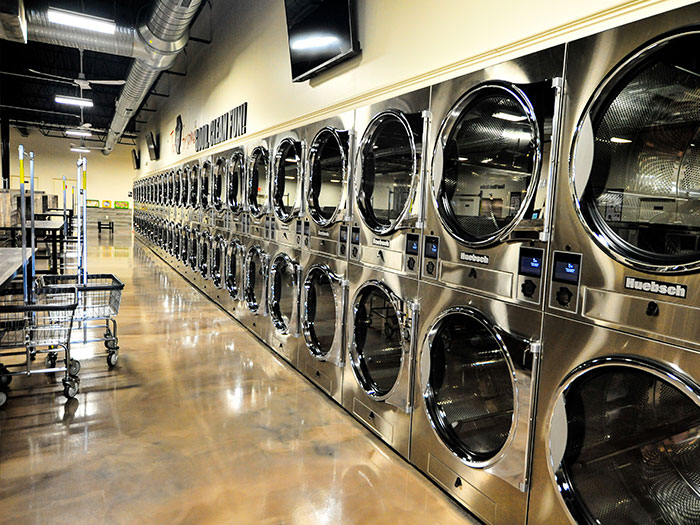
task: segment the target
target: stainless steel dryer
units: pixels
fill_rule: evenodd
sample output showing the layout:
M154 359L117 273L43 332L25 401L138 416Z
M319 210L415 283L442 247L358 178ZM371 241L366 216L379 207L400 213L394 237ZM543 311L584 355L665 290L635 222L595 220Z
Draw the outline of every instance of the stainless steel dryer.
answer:
M271 200L272 212L269 223L267 237L278 244L300 248L302 244L304 209L305 202L304 185L306 152L307 148L304 138L303 129L286 131L271 138L272 155L271 186Z
M269 326L267 335L265 339L272 349L296 367L299 349L303 342L301 335L300 305L301 282L303 275L303 270L301 264L301 249L282 244L268 243L269 259L267 293L267 308L269 319Z
M530 465L530 438L535 392L533 384L541 338L542 311L433 284L421 283L421 308L419 326L419 348L416 363L410 461L486 523L510 525L526 522Z
M348 252L350 209L350 195L352 187L352 157L354 134L354 111L350 111L305 127L303 131L304 140L310 145L306 166L305 188L306 196L306 218L301 225L303 247L318 253L347 260Z
M700 301L700 161L700 59L690 50L700 43L700 6L694 5L598 34L569 44L567 72L569 99L561 143L569 152L561 157L552 256L551 287L547 303L550 312L698 348L700 341L700 323L696 323Z
M247 217L246 233L255 238L266 239L265 230L265 224L268 223L271 210L270 199L270 176L271 170L270 147L270 138L251 142L246 145L247 162L246 175L246 207L248 212Z
M432 87L431 111L438 126L433 126L430 133L433 150L428 195L422 274L422 278L538 308L542 308L542 272L545 265L557 149L558 122L560 114L564 52L564 45L506 62Z
M700 524L700 360L697 352L590 324L546 314L544 334L544 352L539 389L529 523L630 524L647 523Z
M267 296L269 272L269 264L268 241L254 237L249 237L245 252L243 276L243 300L245 304L245 313L242 320L249 330L263 340L267 337L269 329L269 323L267 307Z
M384 441L408 460L409 453L412 401L413 367L418 326L419 290L419 281L393 272L385 272L350 262L348 272L350 302L348 306L346 369L343 376L343 390L342 401L345 408Z
M225 198L226 222L228 230L234 234L243 234L243 221L245 206L246 169L245 150L241 147L237 147L222 153L217 162L224 160L226 168L225 185Z
M226 241L226 249L224 263L224 285L225 299L222 299L222 306L241 322L246 318L247 306L244 301L244 282L245 278L244 267L246 251L246 247L249 243L248 239L240 233L230 233Z
M210 262L213 243L213 238L212 231L209 227L205 226L202 229L198 243L197 260L197 276L196 283L200 290L208 294L211 288L210 273Z
M342 403L342 387L345 345L345 322L347 307L348 284L347 279L347 261L338 258L302 251L302 265L304 273L301 289L301 326L305 344L299 351L298 368L303 374L338 402Z
M358 109L355 118L355 127L359 140L353 174L354 194L353 221L351 225L349 259L362 264L418 277L420 270L421 237L424 213L424 162L429 122L430 88L421 90Z

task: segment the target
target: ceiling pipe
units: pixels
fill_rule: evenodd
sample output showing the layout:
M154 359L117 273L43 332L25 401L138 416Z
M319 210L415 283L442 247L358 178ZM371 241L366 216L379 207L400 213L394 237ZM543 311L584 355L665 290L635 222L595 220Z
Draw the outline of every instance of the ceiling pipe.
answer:
M136 58L132 65L116 105L115 115L111 123L103 150L105 156L110 153L124 131L129 121L134 115L162 71L169 69L189 39L189 27L199 8L202 0L156 0L151 13L145 23L138 26L137 33L147 53L145 58Z
M127 57L134 59L116 105L115 114L109 128L103 151L106 156L110 153L162 71L169 69L189 40L189 26L198 11L202 0L156 0L146 21L135 27L117 26L114 35L103 34L55 24L49 22L47 12L32 10L26 11L27 31L27 40L56 45Z

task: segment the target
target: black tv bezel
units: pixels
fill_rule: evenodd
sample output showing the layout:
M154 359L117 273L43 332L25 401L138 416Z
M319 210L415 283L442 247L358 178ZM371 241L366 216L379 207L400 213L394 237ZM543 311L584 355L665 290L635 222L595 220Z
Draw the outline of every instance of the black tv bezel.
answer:
M140 157L136 149L132 149L131 151L132 155L132 161L133 169L136 170L140 170Z
M289 24L286 18L286 5L285 8L285 20L287 32L287 37L288 51L290 62L290 70L292 77L292 82L303 82L317 76L324 71L340 63L348 60L360 54L361 50L356 28L356 4L355 0L346 0L347 2L351 48L347 51L336 56L296 77L293 76L293 69L291 49L289 37Z
M153 132L147 132L145 140L146 140L147 150L149 154L149 158L151 161L155 161L159 160L159 148L155 136ZM151 150L149 142L153 145L153 156L151 156Z

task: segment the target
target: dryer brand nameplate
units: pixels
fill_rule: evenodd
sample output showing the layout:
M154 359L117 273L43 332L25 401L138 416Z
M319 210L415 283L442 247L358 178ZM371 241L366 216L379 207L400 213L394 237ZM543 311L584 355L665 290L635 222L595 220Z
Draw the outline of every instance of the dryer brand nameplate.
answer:
M487 265L490 263L490 256L483 254L472 253L466 252L460 252L459 256L462 261Z
M627 289L636 290L660 295L673 296L681 298L687 298L687 286L679 284L668 283L654 280L625 276L624 287Z

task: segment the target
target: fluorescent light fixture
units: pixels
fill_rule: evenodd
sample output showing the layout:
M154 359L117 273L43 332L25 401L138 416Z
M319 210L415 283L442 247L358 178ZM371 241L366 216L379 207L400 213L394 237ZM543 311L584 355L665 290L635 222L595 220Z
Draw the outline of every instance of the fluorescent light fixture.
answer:
M90 149L83 147L71 147L70 150L71 152L82 153L90 153Z
M509 113L503 112L497 112L492 115L492 117L512 122L520 122L526 120L527 117L522 115L517 115Z
M92 135L93 134L89 131L85 130L68 130L65 132L67 136L78 137L91 137Z
M632 142L632 140L623 138L616 137L612 137L610 140L611 142L621 144L627 144Z
M77 106L86 107L93 107L93 101L90 99L78 97L65 96L61 95L55 95L55 102L58 103Z
M56 24L69 26L85 30L108 34L114 34L116 30L116 25L114 21L107 19L92 16L66 10L50 7L47 14L49 22Z
M331 179L330 182L333 183L340 183L341 181L341 179Z

